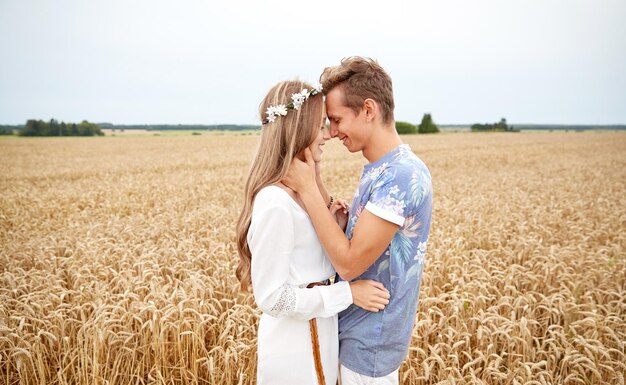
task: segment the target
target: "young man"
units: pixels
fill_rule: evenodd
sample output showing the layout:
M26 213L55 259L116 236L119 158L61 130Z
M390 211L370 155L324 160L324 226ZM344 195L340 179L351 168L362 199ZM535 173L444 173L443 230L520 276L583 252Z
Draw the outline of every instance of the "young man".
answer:
M335 222L317 188L314 165L310 152L306 153L306 162L294 159L285 182L298 193L308 212L317 233L340 278L344 280L371 279L381 282L390 292L390 302L382 312L367 312L355 306L350 307L339 315L340 373L343 385L355 383L382 384L397 384L399 367L406 356L413 329L432 213L432 187L430 174L426 166L399 137L395 129L392 83L387 73L374 60L358 57L343 59L339 66L326 68L320 78L326 95L326 110L330 124L331 137L337 137L350 152L361 152L369 163L365 167L350 210L345 234Z

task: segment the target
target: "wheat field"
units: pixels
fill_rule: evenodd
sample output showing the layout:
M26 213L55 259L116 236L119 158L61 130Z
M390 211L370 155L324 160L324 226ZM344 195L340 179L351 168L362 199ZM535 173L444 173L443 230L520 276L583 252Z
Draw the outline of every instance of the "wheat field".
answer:
M0 193L0 384L255 384L256 326L260 314L250 294L240 292L233 272L237 262L233 230L242 199L243 182L259 136L205 134L200 136L67 138L16 138L0 140L0 161L3 166ZM624 384L626 357L626 132L546 133L471 133L408 136L403 138L428 165L433 177L434 199L433 223L411 347L399 374L401 384ZM335 141L326 146L323 168L326 184L337 197L352 198L364 161L359 154L349 154Z

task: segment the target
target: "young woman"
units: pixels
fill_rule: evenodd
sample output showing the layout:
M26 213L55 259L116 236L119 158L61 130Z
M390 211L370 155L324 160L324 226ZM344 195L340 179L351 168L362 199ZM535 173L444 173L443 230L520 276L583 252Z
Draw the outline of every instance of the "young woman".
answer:
M243 289L252 288L256 302L263 312L259 323L257 384L323 384L334 385L337 379L338 359L338 341L337 314L353 303L369 311L381 311L389 301L389 294L382 284L369 280L329 284L328 278L336 273L326 256L307 213L294 192L281 183L294 157L301 157L305 148L309 147L316 163L320 162L324 144L330 137L325 125L324 100L320 91L301 81L280 82L270 90L260 106L262 129L260 144L246 183L244 206L237 225L237 240L240 259L237 275ZM345 202L334 202L324 187L318 171L317 179L320 192L340 224L345 227Z

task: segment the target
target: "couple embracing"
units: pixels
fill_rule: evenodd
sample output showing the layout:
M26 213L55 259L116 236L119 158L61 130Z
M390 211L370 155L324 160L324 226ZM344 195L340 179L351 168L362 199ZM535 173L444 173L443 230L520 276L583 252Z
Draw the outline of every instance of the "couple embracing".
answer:
M240 260L236 275L245 291L251 287L257 304L263 312L258 327L257 384L286 384L335 385L338 378L342 384L397 384L399 368L407 353L415 318L432 212L432 188L430 174L426 166L399 137L395 129L392 81L384 69L371 59L352 57L343 60L339 66L326 68L320 78L322 85L315 88L301 81L280 82L270 90L260 106L262 126L260 143L245 186L245 201L237 226L237 241ZM361 152L367 160L352 203L331 197L322 180L320 169L324 142L337 137L350 152Z

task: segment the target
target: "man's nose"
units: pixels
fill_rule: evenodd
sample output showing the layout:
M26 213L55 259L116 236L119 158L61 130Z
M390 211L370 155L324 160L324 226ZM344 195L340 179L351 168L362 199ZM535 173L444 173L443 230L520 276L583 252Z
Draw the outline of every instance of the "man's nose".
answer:
M335 128L333 124L330 124L330 126L329 130L331 138L335 138L338 134L338 130Z
M330 135L330 130L329 128L325 130L323 130L323 139L326 140L330 140L332 137L331 133Z

